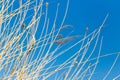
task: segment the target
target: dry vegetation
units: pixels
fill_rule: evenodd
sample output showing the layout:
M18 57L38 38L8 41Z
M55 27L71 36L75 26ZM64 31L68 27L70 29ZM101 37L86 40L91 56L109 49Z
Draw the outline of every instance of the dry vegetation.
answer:
M108 14L106 17L101 26L90 33L88 33L89 29L88 27L85 28L85 32L84 36L80 37L78 36L80 35L70 36L66 36L66 37L60 32L62 31L69 28L74 28L70 25L64 25L64 23L67 13L69 5L69 0L68 1L66 5L66 9L63 20L62 21L59 28L56 25L59 7L60 7L60 3L58 3L55 17L52 28L51 26L50 28L50 20L48 14L49 4L50 6L49 2L46 2L46 3L42 0L24 0L26 1L20 0L1 0L0 3L1 7L0 12L0 74L1 80L54 80L66 80L82 80L86 79L91 80L96 68L100 58L109 56L117 53L115 53L103 55L100 55L102 46L103 36L101 39L100 37L100 33L106 20L108 16ZM58 58L65 54L67 54L71 55L69 58L65 59L62 63L58 63ZM111 71L111 70L114 66L115 63L118 58L118 56L117 56L115 61L111 68L108 72L104 78L104 80L105 80ZM28 16L28 15L29 10L30 11L34 12L32 14ZM15 2L19 3L17 8L14 8L16 3ZM96 54L96 57L92 58L93 54ZM72 50L76 49L76 46L78 49L72 52ZM43 25L41 27L40 24L42 21ZM40 37L36 39L36 35ZM96 49L97 47L97 54L95 53ZM45 8L45 12L44 13L43 8ZM40 18L44 17L44 20ZM73 40L77 39L77 41ZM119 77L118 75L116 78Z

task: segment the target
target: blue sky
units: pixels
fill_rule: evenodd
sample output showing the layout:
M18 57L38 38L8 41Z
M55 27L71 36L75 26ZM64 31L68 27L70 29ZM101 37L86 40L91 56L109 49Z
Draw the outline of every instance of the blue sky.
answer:
M118 51L120 50L119 45L120 45L119 40L120 42L120 35L119 37L120 31L119 33L120 27L119 28L120 24L120 4L119 6L120 1L118 0L79 0L73 1L75 0L70 0L70 4L69 9L68 16L67 18L68 22L75 26L78 30L86 27L87 25L91 31L92 30L96 28L101 25L102 22L107 14L108 12L109 14L109 16L105 24L105 27L103 31L102 30L102 34L104 37L104 44L105 48L109 51L109 50Z
M109 16L104 26L105 26L102 32L101 33L101 34L104 38L103 42L102 53L106 54L104 53L116 52L120 51L120 34L119 36L120 32L120 0L70 0L70 4L68 13L68 17L67 17L66 21L71 24L74 25L76 32L78 32L78 35L82 28L83 31L85 27L88 26L90 31L94 30L94 29L99 27L102 23L102 22L107 14L109 13ZM104 64L99 66L98 66L97 70L99 74L96 76L100 78L96 80L100 80L102 79L100 74L105 74L105 73L109 67L106 66L111 66L111 64L113 61L115 57L116 56L112 56L110 57L109 57L105 59L104 59L100 61ZM118 67L114 67L116 68L111 72L113 72L112 74L117 74ZM106 80L110 80L112 79L112 75L111 74L108 79ZM118 63L120 60L119 58ZM118 66L117 64L116 66Z

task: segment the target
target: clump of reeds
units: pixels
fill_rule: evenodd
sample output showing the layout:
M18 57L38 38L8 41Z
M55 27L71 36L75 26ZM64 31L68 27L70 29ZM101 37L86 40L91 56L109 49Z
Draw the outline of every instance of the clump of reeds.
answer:
M57 4L57 7L54 21L52 27L50 27L50 20L48 14L49 6L49 2L45 2L42 0L19 0L16 4L16 0L1 0L0 3L1 7L0 12L0 76L2 80L33 80L44 80L48 79L52 80L54 76L54 80L82 80L87 77L89 79L87 80L91 80L96 68L100 58L109 55L106 55L100 56L102 46L103 36L100 41L100 36L101 28L103 28L103 26L107 17L105 19L102 25L97 29L90 33L88 33L89 31L88 27L85 28L85 32L84 36L74 35L76 36L69 36L69 35L65 37L61 32L62 31L69 28L74 28L70 25L64 25L64 23L67 13L69 5L69 0L68 1L66 6L66 10L62 21L58 28L57 25L56 26L60 3ZM71 55L61 63L58 63L59 57L65 58L61 56L64 55ZM98 52L96 57L95 58L91 58L96 50L97 46L99 46ZM109 74L111 70L114 66L114 63L107 75L103 78L105 79ZM28 15L29 11L32 14ZM74 42L75 38L76 39L78 40ZM75 50L77 46L78 50ZM99 41L101 43L98 45ZM17 5L17 8L14 6ZM118 56L115 61L118 59ZM73 44L71 43L73 40ZM40 24L43 23L43 25ZM92 45L93 47L90 46ZM90 52L89 50L90 47ZM87 73L90 72L89 74Z

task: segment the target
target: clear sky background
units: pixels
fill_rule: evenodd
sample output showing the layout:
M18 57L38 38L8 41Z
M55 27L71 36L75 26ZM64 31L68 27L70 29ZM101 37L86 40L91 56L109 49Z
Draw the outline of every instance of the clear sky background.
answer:
M70 0L70 9L68 14L70 15L71 19L71 23L75 25L75 28L79 28L80 29L85 27L88 26L91 30L96 28L100 25L107 14L108 12L109 14L109 16L104 26L105 26L104 29L101 34L104 38L103 42L102 53L107 53L120 51L120 0ZM101 60L100 65L98 67L96 72L98 72L97 76L94 76L98 78L93 78L93 80L102 80L102 78L103 76L110 67L107 66L111 66L112 63L115 58L115 56L111 56ZM111 80L113 77L119 73L120 69L118 66L120 65L120 59L118 59L118 63L117 64L110 75L108 76L107 80Z
M114 51L118 51L120 50L119 46L120 44L119 40L120 42L120 34L119 36L120 32L120 1L118 0L70 0L70 4L68 14L67 20L70 24L74 25L77 30L79 30L86 27L87 25L91 31L92 30L96 28L98 28L98 25L99 27L107 14L108 12L109 14L109 16L105 24L105 27L103 31L102 30L102 34L104 37L104 43L103 45L106 49L106 51L110 51L110 50Z
M76 31L79 35L79 30L80 32L82 28L83 29L87 26L89 27L90 31L93 30L99 26L100 26L106 15L109 13L109 16L104 26L104 28L101 34L104 38L103 42L102 53L107 54L105 53L116 52L120 51L120 0L70 0L70 4L68 14L67 20L70 24L74 25ZM95 80L102 80L101 75L102 77L105 73L110 67L107 66L111 66L112 63L115 58L115 56L111 56L101 60L100 65L101 66L98 66L96 73L97 71L97 79L95 78L96 76L92 79ZM120 73L120 68L118 67L120 64L120 59L118 59L118 63L115 67L107 80L111 80L113 76L119 73Z

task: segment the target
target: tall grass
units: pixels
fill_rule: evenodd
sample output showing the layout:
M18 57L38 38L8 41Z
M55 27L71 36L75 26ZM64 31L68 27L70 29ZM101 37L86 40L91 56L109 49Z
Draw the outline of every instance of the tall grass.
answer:
M96 68L100 58L109 56L117 53L113 53L104 55L100 55L102 48L103 37L100 36L101 31L103 27L108 16L108 14L105 18L101 26L96 29L92 32L88 33L89 29L89 27L85 28L85 32L84 35L80 36L78 35L74 35L70 36L69 34L65 38L61 32L69 28L73 28L72 25L64 25L64 21L65 21L69 6L69 0L67 0L66 9L61 23L58 28L57 21L58 13L60 5L63 5L59 3L58 2L57 6L54 20L52 26L50 19L48 15L50 13L48 13L50 3L49 2L45 2L42 0L1 0L0 3L1 7L0 10L0 76L2 80L48 80L78 80L82 80L86 79L91 80L95 73ZM105 80L110 73L116 62L119 56L118 54L112 66L108 72L103 79ZM116 78L120 76L118 74L118 76Z

